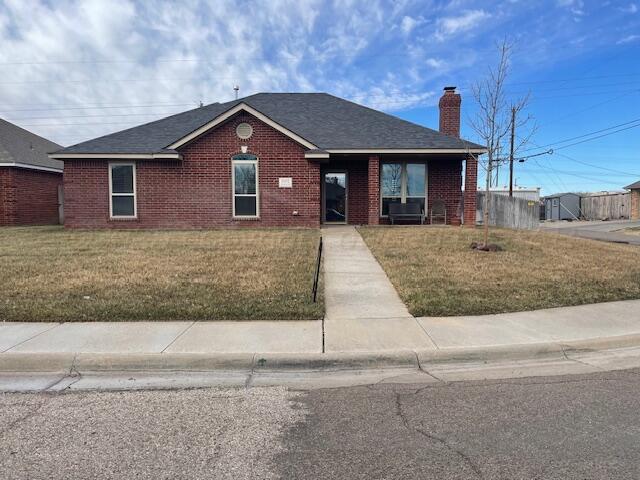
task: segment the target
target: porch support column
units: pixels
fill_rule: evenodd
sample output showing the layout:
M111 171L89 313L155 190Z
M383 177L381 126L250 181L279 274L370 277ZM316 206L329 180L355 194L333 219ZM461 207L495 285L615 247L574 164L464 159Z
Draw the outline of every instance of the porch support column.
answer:
M368 159L368 225L378 225L380 221L380 189L379 172L380 166L379 157L376 155L370 155Z
M470 155L466 158L465 175L464 206L464 227L475 228L476 216L477 188L477 159Z

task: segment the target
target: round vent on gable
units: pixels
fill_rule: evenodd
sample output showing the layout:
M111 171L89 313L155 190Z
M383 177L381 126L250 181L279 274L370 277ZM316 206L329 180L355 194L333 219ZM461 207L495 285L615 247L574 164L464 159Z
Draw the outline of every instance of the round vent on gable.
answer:
M236 133L239 138L244 140L249 138L252 136L253 130L251 125L247 123L240 123L236 128Z

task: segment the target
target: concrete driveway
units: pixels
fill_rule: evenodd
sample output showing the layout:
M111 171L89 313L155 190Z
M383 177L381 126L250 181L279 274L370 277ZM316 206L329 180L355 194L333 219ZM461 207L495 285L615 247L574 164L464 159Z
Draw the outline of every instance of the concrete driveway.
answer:
M596 240L618 243L623 243L635 245L640 245L640 235L625 234L621 230L631 227L640 227L640 220L621 220L617 221L588 221L566 222L547 222L541 223L541 230L572 236Z

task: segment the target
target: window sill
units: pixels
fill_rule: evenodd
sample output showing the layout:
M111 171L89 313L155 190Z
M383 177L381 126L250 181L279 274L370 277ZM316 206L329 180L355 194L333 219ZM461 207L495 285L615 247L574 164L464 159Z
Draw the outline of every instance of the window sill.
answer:
M261 217L257 216L234 216L231 218L235 221L259 221Z
M111 222L134 222L139 220L138 217L110 217L109 220Z

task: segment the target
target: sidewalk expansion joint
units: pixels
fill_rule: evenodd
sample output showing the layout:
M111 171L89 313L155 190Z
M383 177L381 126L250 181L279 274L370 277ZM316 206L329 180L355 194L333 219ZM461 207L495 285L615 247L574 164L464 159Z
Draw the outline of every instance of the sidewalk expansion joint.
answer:
M1 352L0 353L4 353L8 352L14 348L19 346L37 337L54 329L55 328L59 327L65 323L66 322L62 322L54 325L49 328L30 337L6 349Z
M184 334L197 322L195 321L194 321L189 325L172 340L160 353L163 353L170 347Z
M414 317L413 317L415 320L420 329L424 332L432 343L436 350L440 350L440 348L438 345L429 333L424 327L418 320L418 318Z

